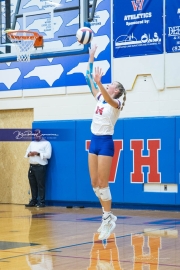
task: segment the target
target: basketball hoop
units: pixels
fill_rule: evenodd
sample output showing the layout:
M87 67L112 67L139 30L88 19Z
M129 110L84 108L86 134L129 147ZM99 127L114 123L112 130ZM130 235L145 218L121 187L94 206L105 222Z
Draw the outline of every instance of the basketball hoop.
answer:
M24 30L6 30L7 35L10 41L15 45L17 52L17 61L24 62L29 62L30 60L30 56L31 50L33 46L33 44L35 48L39 47L43 47L43 37L41 36L36 32Z

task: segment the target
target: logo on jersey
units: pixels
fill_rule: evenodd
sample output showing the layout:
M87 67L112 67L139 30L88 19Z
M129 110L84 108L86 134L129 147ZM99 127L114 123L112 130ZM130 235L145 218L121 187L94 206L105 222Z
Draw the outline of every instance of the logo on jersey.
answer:
M131 1L133 8L134 11L141 11L143 8L144 0L133 0L135 1Z
M100 108L98 105L95 113L98 114L102 115L104 108L105 107Z

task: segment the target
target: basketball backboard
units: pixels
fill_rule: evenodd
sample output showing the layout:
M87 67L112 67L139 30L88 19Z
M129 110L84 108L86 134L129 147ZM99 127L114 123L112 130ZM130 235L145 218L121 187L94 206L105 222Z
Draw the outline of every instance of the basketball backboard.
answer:
M28 30L35 31L43 36L44 42L43 47L33 48L31 52L31 59L36 59L60 56L63 55L80 54L88 52L88 45L83 45L78 43L76 37L76 33L79 28L83 26L90 26L89 21L93 20L93 17L97 0L23 0L0 0L0 62L12 61L16 61L17 58L16 53L16 47L9 41L7 36L4 31L8 29L19 30Z

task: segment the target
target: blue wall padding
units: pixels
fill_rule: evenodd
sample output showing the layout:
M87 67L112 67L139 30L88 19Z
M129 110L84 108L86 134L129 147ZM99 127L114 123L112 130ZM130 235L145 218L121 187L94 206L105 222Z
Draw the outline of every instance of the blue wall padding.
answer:
M177 183L178 187L178 193L176 193L176 204L179 205L180 205L180 193L179 195L180 191L180 117L176 117L176 122L175 139L176 144L175 151L175 156L174 154L175 158L175 182ZM171 132L170 130L169 132Z
M52 130L51 131L53 135L58 129L60 136L64 129L67 133L62 140L51 140L52 148L52 156L49 161L47 177L46 192L46 200L55 200L76 201L77 197L76 192L75 167L76 166L75 155L75 151L76 147L75 142L75 121L45 121L43 122L33 122L33 128L48 129Z
M120 153L119 161L118 163L117 172L115 180L115 183L111 183L110 186L111 191L113 200L113 202L120 202L120 203L124 202L124 179L124 150L123 150ZM123 149L124 149L124 121L122 120L118 120L115 127L115 132L113 138L115 140L122 140L123 142Z
M91 187L89 172L88 167L88 151L86 151L86 146L85 144L86 140L90 140L91 138L90 128L91 122L90 120L78 120L80 121L76 121L76 154L75 152L76 159L76 183L77 191L76 189L77 195L77 201L83 201L87 202L91 201L98 202L98 200L93 191Z
M115 182L110 184L113 201L115 203L133 203L155 205L180 205L180 198L179 193L149 192L144 192L144 185L148 180L148 174L149 170L147 166L142 167L142 171L144 176L144 183L135 183L131 183L131 174L133 171L133 152L131 149L131 140L136 141L143 140L144 144L144 151L140 154L144 157L148 156L147 140L160 140L160 150L158 150L158 170L161 174L161 184L178 184L179 191L179 181L180 159L179 151L180 125L180 117L148 117L146 118L135 118L119 119L116 125L113 138L115 141L122 142L123 149L120 152L119 160L116 172ZM46 196L46 200L51 201L91 202L99 202L93 191L91 186L88 165L88 152L86 149L86 141L91 141L91 134L90 130L91 120L76 120L66 121L43 121L33 122L33 128L47 129L52 131L56 131L60 133L59 139L54 140L50 140L53 148L52 157L49 162L47 175Z
M144 192L143 184L130 183L130 174L133 170L133 151L130 150L130 140L144 140L144 149L142 155L148 155L147 148L147 139L161 139L161 150L157 152L159 152L159 170L161 173L161 183L175 183L175 117L160 118L156 117L157 118L136 118L128 119L124 120L124 202L133 203L141 203L148 204L146 203L157 204L175 204L175 193L168 193ZM148 168L144 166L144 182L147 183L147 176Z

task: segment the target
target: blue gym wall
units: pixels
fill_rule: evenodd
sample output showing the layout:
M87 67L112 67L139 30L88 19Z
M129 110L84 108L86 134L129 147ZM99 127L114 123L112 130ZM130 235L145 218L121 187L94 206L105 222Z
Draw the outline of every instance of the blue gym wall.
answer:
M180 205L179 186L180 157L179 152L180 122L180 117L149 117L145 118L130 118L118 120L115 130L114 138L115 142L122 141L122 146L117 164L117 169L115 179L111 179L110 184L114 204L129 204L133 205L137 204L146 205L162 205L176 206ZM95 205L98 201L91 188L88 167L88 150L87 143L91 138L90 128L91 120L74 120L70 121L39 121L33 122L33 128L50 129L53 134L53 130L58 130L61 140L51 140L52 148L52 157L49 162L47 175L46 196L47 203L51 205L77 205L81 204L85 205L90 204ZM144 144L144 149L141 153L143 157L148 156L148 141L160 140L160 148L157 155L158 161L158 171L161 175L160 184L178 184L178 192L144 192L144 184L148 182L148 166L143 166L144 183L132 183L131 180L131 174L133 171L133 152L131 149L131 140L136 141L143 140Z

